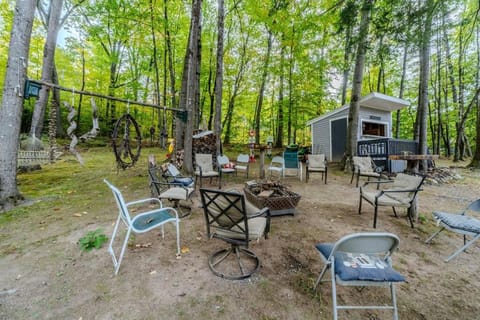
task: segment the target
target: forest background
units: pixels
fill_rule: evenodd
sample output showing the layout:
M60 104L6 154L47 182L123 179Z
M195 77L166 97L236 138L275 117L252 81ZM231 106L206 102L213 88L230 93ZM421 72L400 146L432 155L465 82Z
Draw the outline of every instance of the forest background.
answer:
M5 46L0 46L0 82L3 90L0 114L16 104L5 101L10 88L19 97L24 91L25 77L54 85L41 89L39 99L21 97L19 133L43 139L53 130L56 137L68 137L67 129L75 120L77 136L92 128L92 100L98 106L100 135L108 137L116 120L127 111L140 123L143 137L150 137L152 127L155 140L164 147L168 138L176 138L178 148L188 145L191 133L200 128L211 130L220 135L223 144L247 144L250 131L254 130L256 143L263 143L271 135L277 148L293 143L307 145L311 142L306 121L348 103L354 106L360 96L376 91L408 100L412 104L394 115L393 137L415 139L432 153L452 157L454 161L469 160L474 167L480 166L480 111L478 97L480 89L480 28L478 22L479 2L471 0L378 1L305 1L270 0L266 1L175 1L143 0L134 1L34 0L0 0L0 37ZM15 197L18 192L9 182L12 168L4 164L15 155L10 152L0 156L0 201ZM28 30L15 34L15 26L29 20L27 12L31 12L32 33L25 44ZM3 148L18 150L18 140L1 140ZM12 53L14 47L27 44L26 55ZM64 101L76 109L75 118L70 119ZM77 92L93 92L100 95L91 100ZM16 83L8 80L8 68L16 72ZM6 131L5 118L2 114L0 121Z

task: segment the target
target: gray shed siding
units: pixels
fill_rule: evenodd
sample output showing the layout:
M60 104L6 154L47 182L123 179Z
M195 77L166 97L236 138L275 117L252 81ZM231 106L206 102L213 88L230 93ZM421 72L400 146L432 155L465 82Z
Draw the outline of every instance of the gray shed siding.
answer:
M348 108L345 109L317 121L311 125L312 139L312 154L325 154L327 160L331 160L331 121L336 119L348 117Z
M341 118L348 118L349 108L345 108L317 121L311 123L312 143L312 153L317 154L324 153L329 161L332 156L331 143L331 122ZM364 121L382 123L387 125L386 131L387 137L391 137L391 112L367 107L361 106L359 112L359 118L358 139L362 139L361 132L362 134L362 122ZM374 119L370 118L374 116Z

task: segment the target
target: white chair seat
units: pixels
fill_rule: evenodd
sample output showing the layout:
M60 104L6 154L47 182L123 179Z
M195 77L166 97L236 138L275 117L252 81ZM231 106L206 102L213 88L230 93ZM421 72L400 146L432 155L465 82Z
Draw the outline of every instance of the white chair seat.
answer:
M215 177L219 176L219 173L216 171L202 171L201 176L203 177ZM195 171L195 175L196 175L200 176L200 171Z
M194 188L188 188L172 187L167 189L159 195L160 200L161 199L172 199L183 200L187 200L194 191Z
M377 199L377 204L381 206L402 207L409 207L410 205L410 198L406 197L398 199L393 198L389 195L384 193ZM371 203L374 203L376 196L380 193L376 192L365 192L365 190L362 194L362 197L366 200Z

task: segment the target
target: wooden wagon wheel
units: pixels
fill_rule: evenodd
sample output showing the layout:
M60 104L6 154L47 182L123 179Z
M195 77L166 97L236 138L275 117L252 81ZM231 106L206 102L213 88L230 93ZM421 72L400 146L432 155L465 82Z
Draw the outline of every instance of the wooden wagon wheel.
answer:
M129 114L127 113L118 119L114 127L112 138L112 144L117 163L117 165L123 169L125 169L133 166L140 157L141 145L141 133L138 125L134 118Z

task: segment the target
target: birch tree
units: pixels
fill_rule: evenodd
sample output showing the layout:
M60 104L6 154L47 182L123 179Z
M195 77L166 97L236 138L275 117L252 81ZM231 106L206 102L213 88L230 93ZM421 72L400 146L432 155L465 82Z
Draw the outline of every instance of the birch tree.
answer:
M23 98L24 86L26 78L30 44L30 40L35 12L36 1L32 0L17 0L15 8L15 13L10 38L7 67L0 110L0 139L2 147L2 152L0 152L0 211L7 210L17 203L22 197L17 187L17 157L22 111L23 113Z

